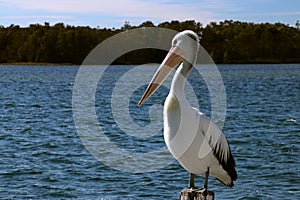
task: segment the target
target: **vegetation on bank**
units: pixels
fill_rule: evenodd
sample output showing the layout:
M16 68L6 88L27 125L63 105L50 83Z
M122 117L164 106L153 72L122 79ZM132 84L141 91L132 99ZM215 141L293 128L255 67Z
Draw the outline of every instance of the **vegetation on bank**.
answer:
M161 23L156 26L150 21L145 22L138 26L131 26L127 21L120 29L77 27L59 23L52 26L47 22L43 25L33 24L28 27L24 28L17 25L12 25L8 27L0 26L0 63L60 63L81 64L90 51L100 43L109 37L126 30L141 27L159 27L171 29L178 31L189 29L195 31L201 38L201 44L211 56L216 63L300 63L300 32L299 28L295 28L281 23L270 24L266 23L259 24L235 21L212 22L204 27L201 23L191 20L182 22L174 21ZM161 62L167 52L152 49L130 52L115 61L115 64L139 64L153 62Z

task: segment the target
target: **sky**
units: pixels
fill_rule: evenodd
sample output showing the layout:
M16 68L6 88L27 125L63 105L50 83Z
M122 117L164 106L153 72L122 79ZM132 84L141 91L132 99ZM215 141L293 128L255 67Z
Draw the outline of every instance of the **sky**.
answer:
M7 27L13 24L23 27L27 27L31 24L43 24L48 21L52 25L61 22L68 25L97 27L102 28L120 28L124 25L125 21L129 21L130 25L139 25L146 21L151 21L156 25L163 22L175 20L183 21L188 20L194 20L201 23L205 26L211 22L218 22L226 20L230 20L246 22L263 23L267 22L272 23L278 22L295 26L296 21L300 19L300 0L181 0L103 0L9 0L0 0L0 25Z

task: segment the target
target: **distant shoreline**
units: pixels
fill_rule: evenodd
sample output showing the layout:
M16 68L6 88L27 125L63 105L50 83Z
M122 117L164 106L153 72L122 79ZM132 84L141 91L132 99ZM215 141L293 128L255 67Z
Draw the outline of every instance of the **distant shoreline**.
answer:
M80 66L80 64L64 63L43 63L27 62L15 62L11 63L0 63L0 66L5 66L3 65L8 66L10 65L15 66L23 66L21 65L26 66Z
M0 63L0 66L81 66L81 64L63 63L43 63L25 62L15 62L11 63ZM244 62L245 63L214 63L217 65L257 65L262 64L266 65L271 64L269 65L282 64L300 64L300 63L286 62L262 62L254 63L252 62L248 63ZM115 66L120 65L139 65L141 64L135 63L127 63L121 64L123 63L120 63L116 64L110 64ZM100 63L99 65L101 65Z
M138 28L142 30L146 27L161 28L172 30L179 32L188 29L193 31L201 37L201 45L214 62L218 64L268 64L291 63L300 63L300 27L292 27L288 25L280 23L271 24L269 23L256 23L227 20L219 22L212 22L204 27L201 23L194 20L181 21L174 21L161 23L156 26L150 21L143 23L139 26L125 26L119 29L93 28L86 26L80 26L76 27L60 23L50 26L49 22L43 25L37 24L33 24L28 27L21 27L17 25L12 25L8 27L0 27L1 32L0 37L1 44L0 55L0 63L12 65L38 65L42 66L73 65L80 65L94 48L107 39L118 34ZM162 62L167 53L165 50L154 48L139 48L120 55L113 61L112 65L137 65L147 63L157 63ZM153 43L153 46L167 43L171 46L171 36L163 36L155 32L143 31L133 37L129 35L125 42L119 45L129 45L134 42L134 44L143 47L146 41ZM107 46L107 53L115 53L115 48L119 48L118 45ZM151 35L155 33L159 35Z

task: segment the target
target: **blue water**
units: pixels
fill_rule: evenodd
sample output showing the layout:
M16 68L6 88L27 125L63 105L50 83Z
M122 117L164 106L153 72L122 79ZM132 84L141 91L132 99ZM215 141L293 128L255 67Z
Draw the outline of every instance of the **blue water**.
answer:
M188 185L188 174L176 161L157 171L144 173L133 173L115 170L99 161L89 153L81 141L74 123L72 108L72 95L75 77L79 67L75 66L0 66L0 199L177 199L181 190ZM223 129L228 139L237 164L238 178L233 188L227 188L212 177L209 180L209 188L214 191L216 199L300 199L300 65L218 65L225 85L227 101L227 112L225 124ZM127 151L148 152L164 146L162 131L146 139L126 135L116 124L111 111L110 98L113 88L120 77L133 66L115 66L107 69L99 84L95 97L96 112L100 124L114 144ZM154 97L141 108L135 106L146 86L142 86L131 98L129 107L132 120L138 125L148 125L150 118L148 114L147 106L154 103L163 104L167 89L162 87ZM210 102L208 92L202 80L195 78L191 74L191 81L199 85L196 90L200 108L205 114L210 115ZM196 185L201 187L204 179L201 175L196 178Z

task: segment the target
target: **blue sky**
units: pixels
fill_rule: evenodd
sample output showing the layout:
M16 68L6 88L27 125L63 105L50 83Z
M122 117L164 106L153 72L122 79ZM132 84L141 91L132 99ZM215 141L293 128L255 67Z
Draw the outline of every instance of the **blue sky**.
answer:
M80 26L119 28L124 25L124 21L129 21L131 25L140 25L142 22L150 20L156 25L162 22L174 20L184 21L185 20L195 20L205 25L212 21L218 22L227 19L249 22L262 23L266 22L273 23L280 22L294 26L297 20L300 20L300 0L186 0L182 1L176 0L88 0L0 0L0 25L7 26L14 24L24 26L31 24L50 22L51 25L60 22L71 25Z

